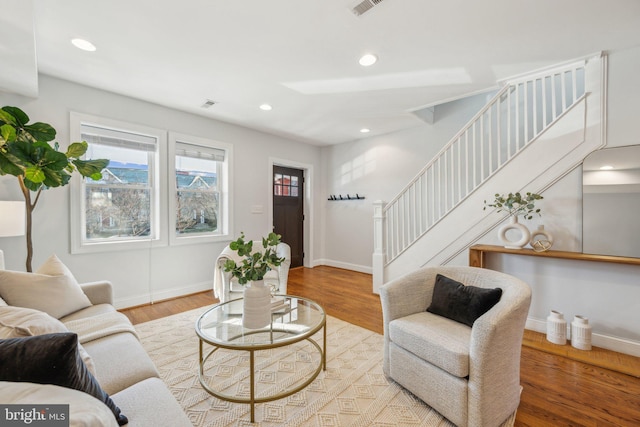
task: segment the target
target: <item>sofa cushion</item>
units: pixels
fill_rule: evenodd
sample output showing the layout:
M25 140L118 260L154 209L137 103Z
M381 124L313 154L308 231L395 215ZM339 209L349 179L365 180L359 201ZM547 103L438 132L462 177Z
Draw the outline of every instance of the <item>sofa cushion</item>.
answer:
M20 307L9 307L0 307L0 339L25 337L54 333L70 332L65 325L60 321L41 311ZM95 376L95 367L93 361L82 345L78 342L79 352L83 361L91 373Z
M123 332L84 343L84 347L91 356L96 366L96 377L105 391L112 395L138 382L151 377L159 377L158 371L139 341L132 333Z
M89 394L73 389L47 384L37 384L26 382L10 382L0 381L0 401L4 404L40 405L59 404L69 404L69 426L91 426L114 427L118 425L113 414L105 404Z
M469 375L469 353L471 338L471 328L463 324L444 317L427 312L421 312L393 320L389 324L389 339L398 346L431 363L457 377L465 377Z
M141 423L135 425L156 426L187 427L192 427L193 425L174 397L161 379L157 378L149 378L133 385L116 394L112 395L114 401L129 417L134 424L137 420L141 420Z
M11 338L0 341L0 380L5 381L28 382L57 385L82 391L93 396L108 406L120 426L128 423L127 418L113 402L108 394L104 392L96 380L83 363L78 351L78 337L76 333L64 333L48 334L23 338Z
M494 306L500 300L502 293L502 289L498 288L491 289L472 286L466 286L461 283L437 273L433 293L431 305L427 309L427 311L462 323L471 326L481 316Z
M0 270L0 296L10 305L31 308L46 312L57 319L92 305L69 270L54 255L45 262L42 271L56 274L30 273L5 270Z
M0 300L0 307L8 306L8 305L1 297Z
M62 317L60 321L64 323L74 320L76 320L88 318L102 314L117 311L111 304L98 304L96 305L92 305Z

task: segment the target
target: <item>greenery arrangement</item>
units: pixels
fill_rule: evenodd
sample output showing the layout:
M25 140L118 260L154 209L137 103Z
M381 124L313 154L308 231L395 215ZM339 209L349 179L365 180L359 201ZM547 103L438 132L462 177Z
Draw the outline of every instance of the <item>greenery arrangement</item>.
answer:
M263 280L266 273L275 267L280 266L285 259L277 256L275 247L281 242L281 235L271 232L266 238L262 237L262 245L264 250L258 250L253 253L253 241L250 240L245 243L245 236L242 231L240 236L237 240L230 243L230 249L237 252L239 256L244 257L239 265L233 260L227 260L224 265L224 272L231 272L233 277L237 278L239 283L243 285L250 281Z
M42 191L50 188L64 186L68 184L74 171L78 171L83 176L97 180L102 177L101 172L108 164L109 160L104 159L94 160L80 160L86 152L88 147L87 141L71 143L65 152L58 151L59 145L56 141L53 146L48 143L56 138L56 131L50 124L38 122L29 124L29 116L17 107L6 106L0 109L0 175L13 175L17 178L26 203L26 228L27 250L26 268L28 272L32 271L31 263L33 254L32 237L32 213L38 202ZM31 192L35 193L34 199Z
M485 200L485 206L483 210L489 207L498 209L496 212L507 211L510 216L523 216L524 219L531 219L535 213L541 216L540 208L535 209L535 201L543 199L543 197L538 194L527 192L524 197L518 192L514 193L510 193L507 195L503 195L496 193L493 203L489 203Z

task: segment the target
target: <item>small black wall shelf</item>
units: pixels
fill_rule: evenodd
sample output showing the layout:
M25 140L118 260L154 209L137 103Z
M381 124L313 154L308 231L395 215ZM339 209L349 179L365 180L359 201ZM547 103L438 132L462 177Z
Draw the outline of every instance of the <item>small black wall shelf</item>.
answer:
M357 192L355 196L354 196L347 194L346 196L338 195L339 196L334 195L330 195L328 199L329 201L333 201L354 200L364 200L365 198L364 196L360 196Z

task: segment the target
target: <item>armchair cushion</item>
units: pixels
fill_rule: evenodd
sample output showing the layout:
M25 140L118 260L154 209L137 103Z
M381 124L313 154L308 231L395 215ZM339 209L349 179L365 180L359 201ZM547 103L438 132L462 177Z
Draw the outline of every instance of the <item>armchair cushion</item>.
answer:
M502 289L498 288L483 288L472 286L466 286L459 282L437 273L431 305L427 309L427 311L451 319L469 326L472 326L475 321L499 302L502 294Z
M463 378L469 375L469 360L471 328L460 323L441 316L425 312L421 312L391 321L389 325L389 334L391 341L422 359L427 360L434 365L459 378Z

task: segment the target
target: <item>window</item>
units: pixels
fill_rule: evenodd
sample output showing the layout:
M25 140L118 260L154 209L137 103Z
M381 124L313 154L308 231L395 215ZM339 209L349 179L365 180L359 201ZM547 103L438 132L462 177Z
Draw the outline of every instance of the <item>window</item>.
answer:
M166 244L166 238L162 240L162 219L160 213L162 194L162 182L159 175L163 155L161 149L166 138L161 131L82 115L73 113L72 118L72 139L88 141L87 158L106 158L111 161L102 172L102 177L98 182L88 178L76 178L76 184L79 188L72 190L72 252L81 252L112 249L117 250L137 244L148 245L150 241Z
M299 182L297 176L292 176L284 174L274 174L274 195L281 196L298 197L299 191Z
M71 201L71 229L72 253L96 252L204 242L228 240L231 228L231 195L229 191L231 184L232 145L137 125L75 113L71 113L71 139L88 141L87 158L106 158L110 160L99 182L74 174L72 178Z
M231 148L226 144L200 138L170 133L169 140L174 165L170 179L173 194L171 198L171 221L172 227L170 240L172 244L189 243L195 240L219 240L229 234L229 170Z

